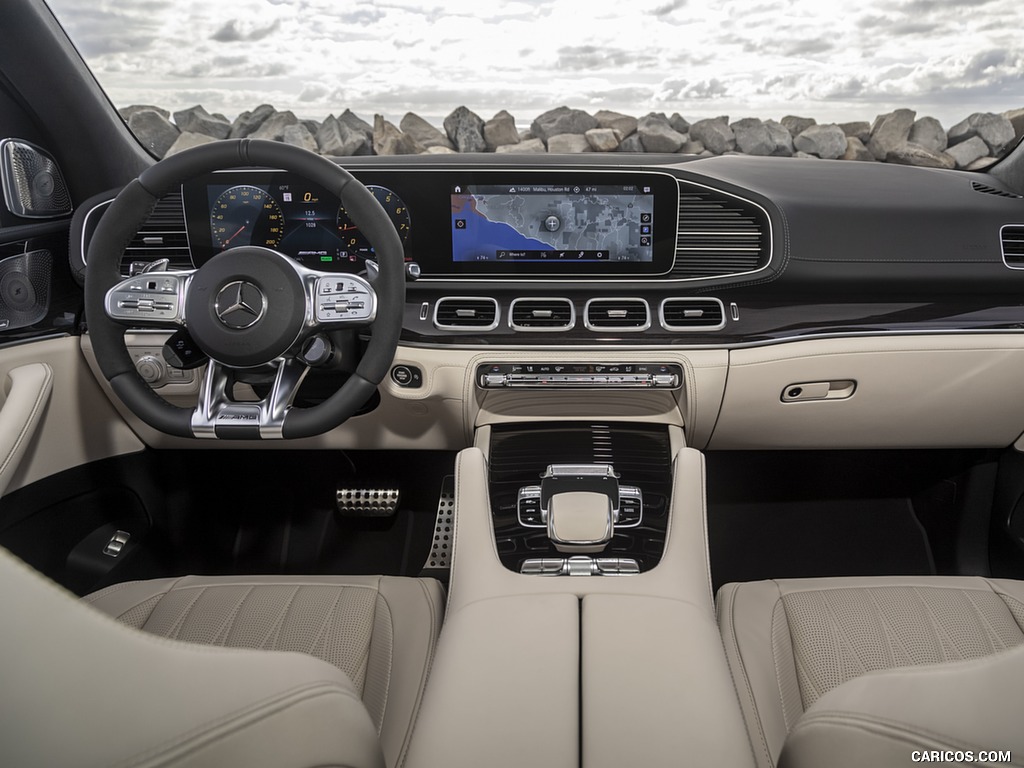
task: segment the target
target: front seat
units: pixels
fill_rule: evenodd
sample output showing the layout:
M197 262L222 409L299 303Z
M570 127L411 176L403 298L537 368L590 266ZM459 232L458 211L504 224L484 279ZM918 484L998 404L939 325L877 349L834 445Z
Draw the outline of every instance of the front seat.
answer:
M970 577L863 577L777 580L724 585L718 593L717 610L724 643L758 768L819 766L908 765L922 761L988 765L987 751L1009 752L1019 761L1024 752L1024 732L1020 727L1020 713L1024 708L1024 582Z
M382 577L193 577L119 584L78 601L5 551L0 549L0 735L0 763L31 767L72 765L306 767L318 766L395 767L404 756L440 626L442 594L436 581Z

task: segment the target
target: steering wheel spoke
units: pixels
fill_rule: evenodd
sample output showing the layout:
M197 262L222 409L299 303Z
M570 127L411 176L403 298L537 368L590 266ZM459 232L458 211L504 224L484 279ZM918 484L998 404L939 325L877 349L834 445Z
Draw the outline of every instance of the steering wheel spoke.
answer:
M125 279L107 291L105 299L105 310L107 317L121 324L135 326L142 324L160 326L183 326L185 301L194 270L186 271L169 271L144 273Z
M192 415L192 431L195 437L217 439L274 439L282 437L284 423L300 386L309 370L308 366L294 358L283 358L275 362L276 372L270 392L263 400L252 402L236 402L231 399L231 391L235 381L230 368L213 361L209 363L200 391L199 402Z
M374 288L366 279L355 275L326 273L313 273L313 310L312 315L315 325L330 328L362 326L371 324L376 319L378 300Z

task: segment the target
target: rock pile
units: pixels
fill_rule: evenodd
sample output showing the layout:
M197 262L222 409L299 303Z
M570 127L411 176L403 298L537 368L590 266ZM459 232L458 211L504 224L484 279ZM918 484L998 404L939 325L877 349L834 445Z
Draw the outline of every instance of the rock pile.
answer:
M1002 113L974 113L947 130L933 117L918 118L914 110L902 109L876 117L873 123L818 124L813 118L787 116L778 121L746 118L731 122L726 116L689 122L678 114L653 113L637 118L604 109L593 114L563 106L539 115L525 132L517 130L515 118L504 109L488 121L461 105L443 120L443 131L412 112L405 115L397 126L376 114L372 126L347 109L337 117L331 114L322 121L299 119L295 114L264 104L231 120L197 106L173 113L155 106L133 105L120 111L134 133L159 158L193 146L226 138L262 138L294 144L331 157L359 155L443 154L462 152L526 153L642 152L705 156L738 154L886 162L937 168L978 170L991 164L1024 133L1024 108Z

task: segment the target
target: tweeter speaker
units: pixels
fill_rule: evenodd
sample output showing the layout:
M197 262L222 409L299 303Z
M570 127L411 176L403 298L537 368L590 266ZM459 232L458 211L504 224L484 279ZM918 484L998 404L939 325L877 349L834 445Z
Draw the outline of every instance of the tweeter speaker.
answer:
M44 150L21 139L5 139L0 144L0 181L2 185L5 204L12 214L25 218L53 218L69 215L73 208L67 187L56 161Z
M46 317L49 307L52 261L51 253L46 250L37 250L3 259L0 263L0 331L7 331L34 325Z

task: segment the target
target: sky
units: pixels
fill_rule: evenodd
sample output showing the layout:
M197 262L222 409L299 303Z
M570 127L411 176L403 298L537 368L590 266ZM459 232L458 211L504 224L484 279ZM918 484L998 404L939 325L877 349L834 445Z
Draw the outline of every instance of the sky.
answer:
M604 108L638 116L651 112L679 113L689 120L716 116L774 118L792 115L814 117L819 123L865 120L903 106L938 118L947 128L972 113L1024 108L1024 5L1017 0L859 0L855 3L823 0L632 0L612 3L589 0L219 0L47 0L115 105L152 104L174 111L198 104L231 118L264 102L314 120L350 109L370 122L377 112L396 123L409 110L436 124L461 104L487 119L506 108L523 127L545 110L564 105L593 112Z

